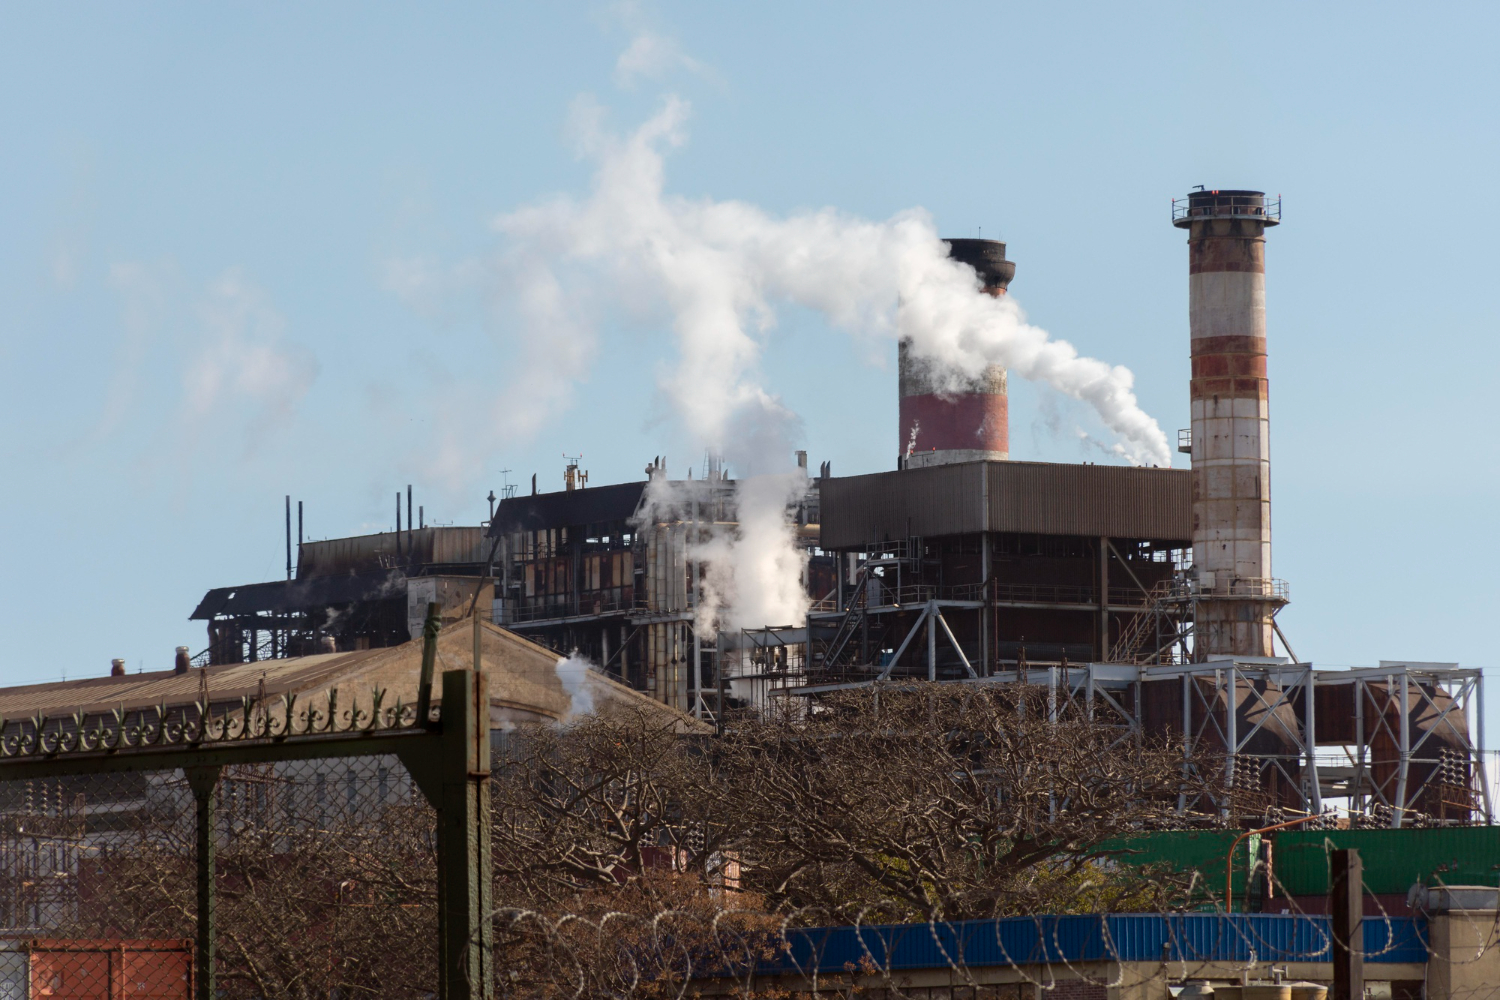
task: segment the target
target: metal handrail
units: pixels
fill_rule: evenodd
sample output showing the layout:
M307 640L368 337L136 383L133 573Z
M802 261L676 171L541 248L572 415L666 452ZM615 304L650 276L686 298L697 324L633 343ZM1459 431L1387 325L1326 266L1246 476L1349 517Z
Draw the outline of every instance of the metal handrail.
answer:
M556 603L513 606L507 602L503 615L505 621L511 623L526 623L549 619L635 610L636 603L632 600L626 600L623 595L596 598L589 595L607 593L603 591L585 591L576 601L570 598ZM535 597L520 599L524 601L536 601Z
M1172 198L1172 221L1177 221L1195 218L1245 218L1265 220L1280 221L1282 200L1279 194L1274 201L1263 197L1261 205L1245 204L1235 204L1232 199L1229 204L1218 203L1208 206L1200 206L1195 209L1191 204L1190 198Z

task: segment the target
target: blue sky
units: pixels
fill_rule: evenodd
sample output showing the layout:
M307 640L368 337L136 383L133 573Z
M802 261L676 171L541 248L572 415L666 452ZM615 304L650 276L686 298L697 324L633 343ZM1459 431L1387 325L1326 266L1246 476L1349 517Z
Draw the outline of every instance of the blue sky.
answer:
M742 199L776 216L828 206L877 221L920 206L946 235L1002 237L1019 268L1011 291L1033 321L1088 354L1132 369L1142 405L1170 434L1187 423L1186 247L1167 210L1192 185L1259 188L1285 196L1285 222L1268 240L1268 282L1276 573L1293 588L1282 622L1300 657L1331 666L1401 658L1495 665L1490 626L1497 600L1495 379L1500 67L1493 50L1500 14L1492 5L1265 5L1149 4L374 5L57 5L0 6L0 509L10 527L0 588L0 683L104 673L111 657L163 669L177 644L206 644L188 614L207 587L277 578L282 572L282 495L304 499L313 538L390 527L394 491L411 481L432 522L478 523L503 478L560 489L564 454L581 454L595 485L634 477L661 452L676 475L702 457L685 447L658 388L675 348L663 330L604 312L600 340L548 404L492 427L509 394L529 382L518 328L483 274L504 245L495 218L558 194L586 195L593 165L576 154L569 123L590 98L617 132L634 130L674 94L692 105L683 144L667 156L666 190L689 198ZM895 452L895 366L803 310L784 309L764 336L763 380L798 417L811 460L846 475L891 467ZM1013 379L1012 456L1055 461L1105 460L1077 432L1108 438L1079 404ZM416 295L401 277L416 265L432 279ZM436 472L433 456L447 448L462 468Z

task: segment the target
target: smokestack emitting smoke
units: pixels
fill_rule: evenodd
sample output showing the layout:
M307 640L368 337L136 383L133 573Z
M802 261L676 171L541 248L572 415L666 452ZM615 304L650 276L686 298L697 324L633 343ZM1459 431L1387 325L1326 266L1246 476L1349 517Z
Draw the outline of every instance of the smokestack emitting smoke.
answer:
M954 260L925 212L912 209L880 223L828 209L778 219L747 203L665 195L663 150L682 144L688 104L670 96L659 111L631 134L618 136L603 130L598 106L581 101L573 118L580 151L597 164L592 190L582 201L564 195L500 216L494 225L509 240L503 275L515 294L525 344L556 345L557 364L527 364L524 394L550 400L567 394L541 382L578 377L578 354L595 343L592 301L600 296L646 317L666 311L680 352L660 383L693 447L716 450L741 474L736 499L738 530L707 542L702 554L710 563L705 593L717 595L726 621L740 627L788 624L806 609L800 581L805 554L786 523L786 510L806 486L805 471L791 464L798 438L798 419L764 386L758 370L764 332L774 326L781 303L808 308L851 336L905 345L905 356L924 367L931 396L962 394L998 366L1089 404L1117 439L1112 451L1133 464L1170 465L1166 436L1137 405L1130 370L1079 355L1072 346L1029 324L1013 299L986 294L973 266Z
M1130 370L1079 355L1071 345L1028 323L1012 298L986 295L973 267L952 259L925 212L910 209L883 223L864 220L829 209L777 219L746 203L666 196L662 149L682 144L688 105L670 97L659 112L628 137L613 136L599 128L599 111L586 105L576 117L581 149L598 163L592 193L582 202L563 196L502 216L495 223L532 280L568 290L557 302L577 304L599 285L577 274L580 265L603 271L615 300L645 310L668 308L681 357L663 385L683 419L707 444L730 447L741 423L786 425L793 418L756 378L762 333L776 323L776 302L806 307L855 336L908 341L913 358L935 362L934 389L954 393L994 364L1089 404L1119 439L1114 452L1136 464L1170 465L1168 441L1154 420L1137 406ZM529 309L524 316L541 336L558 328L555 317ZM576 327L579 313L570 310L560 327Z
M898 439L902 468L1008 458L1008 402L1006 372L1002 365L992 364L958 386L945 386L934 375L934 362L915 358L907 338L899 344L899 416ZM1003 296L1015 274L1015 264L1006 259L1004 242L978 239L949 239L949 257L973 267L985 293L995 297Z

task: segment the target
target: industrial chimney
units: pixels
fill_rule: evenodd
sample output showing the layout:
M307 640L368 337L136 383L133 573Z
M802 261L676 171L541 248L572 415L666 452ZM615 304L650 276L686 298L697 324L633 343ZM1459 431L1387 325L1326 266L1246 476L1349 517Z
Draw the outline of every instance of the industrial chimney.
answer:
M1200 593L1195 618L1195 659L1202 660L1235 656L1272 656L1273 616L1286 601L1285 585L1271 578L1270 482L1264 250L1266 228L1280 223L1280 202L1268 206L1262 191L1199 190L1173 203L1173 225L1187 230L1190 262L1191 399L1191 458L1193 499L1193 561Z
M909 341L903 339L899 346L899 467L912 468L982 460L1005 460L1008 456L1008 406L1005 368L996 364L944 394L945 380L934 377L930 362L911 357ZM947 240L950 258L974 267L986 293L998 297L1004 295L1015 272L1015 263L1006 259L1004 242L968 238Z

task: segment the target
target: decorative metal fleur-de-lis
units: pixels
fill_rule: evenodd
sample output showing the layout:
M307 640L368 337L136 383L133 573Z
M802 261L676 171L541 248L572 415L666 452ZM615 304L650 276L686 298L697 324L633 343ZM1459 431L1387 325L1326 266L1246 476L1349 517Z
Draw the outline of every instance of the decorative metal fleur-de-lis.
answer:
M371 731L382 726L382 706L385 690L376 684L372 688L371 707L365 731Z
M282 724L279 732L273 735L285 736L293 734L293 716L296 694L291 692L282 694Z
M171 736L168 707L164 700L156 706L156 726L150 730L150 738L148 742L152 745L174 742Z

